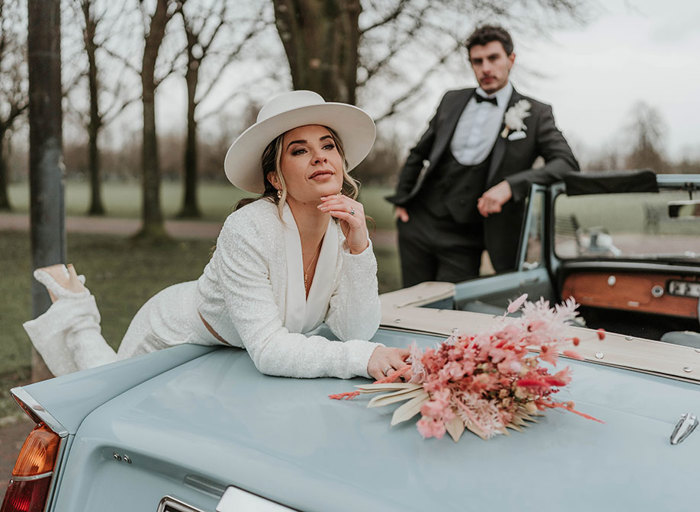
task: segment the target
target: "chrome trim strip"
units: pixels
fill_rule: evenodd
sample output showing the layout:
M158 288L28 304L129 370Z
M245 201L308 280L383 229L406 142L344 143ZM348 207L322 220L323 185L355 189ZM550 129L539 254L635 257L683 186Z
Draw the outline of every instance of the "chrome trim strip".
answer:
M659 263L637 262L608 260L602 261L598 260L582 261L563 260L562 268L566 270L577 269L596 269L603 268L611 272L619 270L662 271L668 273L683 272L700 273L700 266L693 266L679 265L667 263L663 264Z
M685 185L691 183L695 183L697 184L700 179L700 174L677 174L667 175L659 174L656 179L659 186L664 188L669 187L676 187L680 185Z
M42 422L48 426L51 430L62 438L67 437L69 433L65 427L57 420L22 387L19 387L9 390L22 409L37 423Z
M12 481L30 481L51 477L54 475L54 471L50 471L50 472L39 474L41 475L23 476L11 476Z
M229 486L216 507L216 512L239 512L248 511L271 512L292 512L297 510L268 499L259 495L244 490L234 486Z
M164 512L167 505L173 510L179 512L205 512L173 497L168 495L164 496L158 504L157 512Z
M184 479L184 484L200 492L208 494L216 498L220 498L226 490L226 486L197 475L186 475Z

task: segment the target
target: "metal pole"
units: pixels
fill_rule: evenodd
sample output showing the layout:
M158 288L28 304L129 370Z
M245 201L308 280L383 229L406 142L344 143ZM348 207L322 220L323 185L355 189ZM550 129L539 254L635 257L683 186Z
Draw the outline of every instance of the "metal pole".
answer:
M60 24L60 0L28 0L28 58L29 80L30 176L30 231L33 268L66 262L66 251L62 143ZM50 299L44 287L32 278L32 306L34 318L47 310L50 305ZM52 376L37 353L33 351L32 362L32 380L40 380Z

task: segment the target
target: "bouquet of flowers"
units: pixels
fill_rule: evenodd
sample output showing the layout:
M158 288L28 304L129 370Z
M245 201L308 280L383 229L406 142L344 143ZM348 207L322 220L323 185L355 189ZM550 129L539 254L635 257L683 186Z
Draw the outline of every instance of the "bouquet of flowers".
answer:
M555 368L560 352L569 358L582 359L572 348L580 343L577 337L567 338L561 335L577 315L577 305L572 298L552 309L543 298L535 303L526 301L526 294L509 305L507 313L522 311L521 317L501 317L496 329L470 336L454 334L437 347L422 351L414 344L411 350L410 365L373 384L357 386L358 391L330 396L335 399L351 399L362 393L384 392L370 401L368 407L376 407L405 402L393 413L392 426L421 414L416 426L424 438L440 438L447 432L457 442L466 428L485 440L512 428L518 430L547 408L561 408L596 421L601 421L575 410L572 402L556 402L552 396L571 381L570 367L552 374L544 362ZM410 371L411 377L408 382L396 382ZM599 338L604 338L604 331L599 331Z

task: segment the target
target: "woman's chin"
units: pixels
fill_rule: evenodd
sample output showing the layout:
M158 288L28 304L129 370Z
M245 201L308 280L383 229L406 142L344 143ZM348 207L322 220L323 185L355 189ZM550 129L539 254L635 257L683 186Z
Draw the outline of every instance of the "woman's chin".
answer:
M323 197L340 194L342 187L337 186L336 184L332 184L328 183L329 184L324 184L318 187L317 189L319 197Z

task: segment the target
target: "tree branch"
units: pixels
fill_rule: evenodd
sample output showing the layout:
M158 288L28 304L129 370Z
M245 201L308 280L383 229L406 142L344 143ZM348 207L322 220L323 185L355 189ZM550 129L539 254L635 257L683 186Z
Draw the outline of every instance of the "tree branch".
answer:
M112 50L106 47L101 47L101 49L111 57L117 60L122 63L125 67L137 75L140 75L140 69L127 60L124 56L118 54Z
M461 47L461 42L457 42L454 47L445 52L438 61L437 61L424 73L420 79L416 81L414 85L391 103L387 111L381 115L374 118L377 123L396 114L400 111L399 107L404 103L419 90L423 87L425 80L434 73L440 69L451 55Z
M389 13L382 19L364 28L359 31L360 36L364 36L364 35L372 30L385 25L390 22L397 18L404 10L404 9L409 2L409 0L399 0L394 10Z
M198 97L196 101L198 103L209 95L218 82L221 77L234 61L234 59L243 49L249 40L251 40L258 32L257 28L253 26L234 49L228 53L225 59L225 64L219 67L218 71Z

